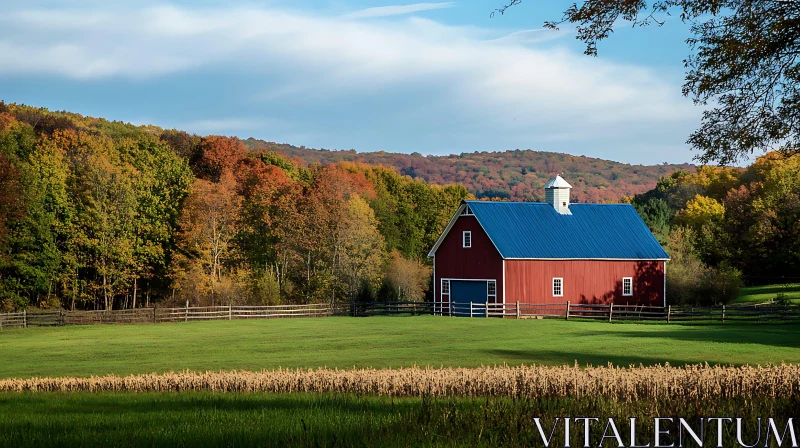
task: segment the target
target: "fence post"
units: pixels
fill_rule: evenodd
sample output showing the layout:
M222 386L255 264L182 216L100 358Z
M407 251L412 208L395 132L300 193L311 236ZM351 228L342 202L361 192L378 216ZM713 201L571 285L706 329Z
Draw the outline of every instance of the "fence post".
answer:
M613 303L610 304L609 313L609 322L613 321L612 320L613 310Z
M454 308L453 303L454 302L450 301L448 303L450 317L454 317Z
M671 311L671 305L669 305L667 309L667 323L670 323Z
M485 303L485 317L488 318L489 316L489 302L487 298L487 301Z
M185 322L188 322L189 306L189 300L186 300L185 305Z
M724 304L722 306L722 322L724 325L725 321L725 317L726 308Z
M27 328L27 311L25 308L23 311L23 327L26 328Z
M153 322L154 324L157 323L156 310L156 306L154 302L153 307Z
M232 306L233 305L229 304L229 320L232 320Z
M470 317L473 317L473 303L471 300L470 305Z
M519 319L520 319L520 310L519 301L516 301L516 318Z
M570 301L567 301L566 305L565 320L567 320L569 319L570 307Z

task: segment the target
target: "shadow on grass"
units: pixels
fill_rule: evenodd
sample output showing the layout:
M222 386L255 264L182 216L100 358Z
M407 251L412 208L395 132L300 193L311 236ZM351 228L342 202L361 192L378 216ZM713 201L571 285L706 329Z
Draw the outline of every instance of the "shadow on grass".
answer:
M579 366L584 367L588 365L597 366L605 366L610 363L616 366L627 367L631 365L637 366L641 365L648 366L667 363L673 366L680 366L688 364L696 364L696 361L673 358L661 358L624 354L616 355L597 353L588 354L584 353L547 350L524 350L502 349L485 350L486 355L498 356L518 361L527 365L540 364L539 360L548 359L547 365L573 365L577 362Z
M777 298L777 295L781 293L785 294L789 298L800 298L800 283L795 283L793 284L776 284L741 288L738 301L742 301L746 302L751 301L766 301Z
M667 339L685 342L707 342L733 344L753 344L787 348L800 348L800 327L793 325L770 326L766 325L743 325L739 326L729 325L700 326L680 325L676 327L661 326L659 330L653 331L635 331L603 330L581 333L579 337L617 336L621 339Z
M187 393L105 394L98 395L54 393L0 395L0 413L17 410L15 417L3 424L3 432L0 436L0 447L11 441L14 446L173 446L274 446L281 445L318 446L363 444L374 445L376 441L389 442L403 441L399 431L391 431L391 416L398 413L409 414L419 403L411 400L371 399L363 400L353 396L317 395L223 394L188 392Z

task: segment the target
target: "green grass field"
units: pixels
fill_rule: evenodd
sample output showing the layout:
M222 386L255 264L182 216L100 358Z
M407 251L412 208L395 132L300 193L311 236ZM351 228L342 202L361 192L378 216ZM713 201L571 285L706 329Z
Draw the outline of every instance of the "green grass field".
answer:
M630 417L637 417L637 442L642 446L653 439L652 416L686 416L689 422L696 422L696 416L735 416L744 418L744 433L748 440L755 440L756 418L768 415L777 419L796 417L800 404L793 400L762 397L745 400L716 400L699 403L692 400L620 401L587 397L578 399L548 398L502 399L498 398L424 399L392 399L384 397L342 395L217 394L196 392L192 393L37 393L0 394L0 445L17 448L32 446L173 446L177 447L222 446L491 446L543 446L533 417L542 418L543 426L552 424L554 417L593 416L616 419L627 444L630 432L627 422ZM598 446L604 427L596 423L591 431L591 446ZM712 424L705 433L705 446L716 446L716 432ZM583 433L576 428L571 431L571 446L583 446ZM735 439L734 425L725 428L724 438L732 447ZM564 441L563 428L557 428L554 440ZM618 446L606 440L602 446Z
M714 325L694 326L662 323L644 324L544 320L478 319L418 316L353 318L347 317L175 323L132 325L108 325L0 330L0 377L67 376L143 373L188 370L256 370L282 367L307 368L399 367L415 365L475 367L481 365L518 364L570 365L574 363L601 365L657 364L667 362L673 365L693 363L734 364L800 363L800 327L788 325Z
M762 286L758 286L741 288L736 303L761 303L775 300L778 294L784 294L786 299L795 304L800 304L800 283L792 284L778 284Z

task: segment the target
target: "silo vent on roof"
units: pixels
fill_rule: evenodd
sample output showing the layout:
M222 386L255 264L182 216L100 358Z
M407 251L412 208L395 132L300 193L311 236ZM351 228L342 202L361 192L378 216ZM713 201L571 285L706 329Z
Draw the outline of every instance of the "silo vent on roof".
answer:
M569 208L571 185L559 175L557 176L545 184L545 192L546 202L553 206L558 213L565 215L571 215Z

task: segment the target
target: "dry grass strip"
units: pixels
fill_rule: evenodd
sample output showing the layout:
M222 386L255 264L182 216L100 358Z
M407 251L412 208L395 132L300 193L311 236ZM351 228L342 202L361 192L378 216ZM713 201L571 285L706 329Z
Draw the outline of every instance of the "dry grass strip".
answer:
M84 378L40 378L0 380L0 391L87 391L91 392L110 391L148 392L161 391L269 392L282 393L308 392L321 393L346 393L408 397L430 396L439 397L461 396L544 397L603 397L629 401L640 399L699 400L714 398L736 398L763 397L800 399L800 366L782 364L762 367L731 367L700 365L680 367L661 366L641 367L577 367L507 366L472 368L442 368L362 369L347 370L329 369L306 370L281 369L256 372L241 371L196 373L188 371L175 373L130 375L122 377L113 375Z

